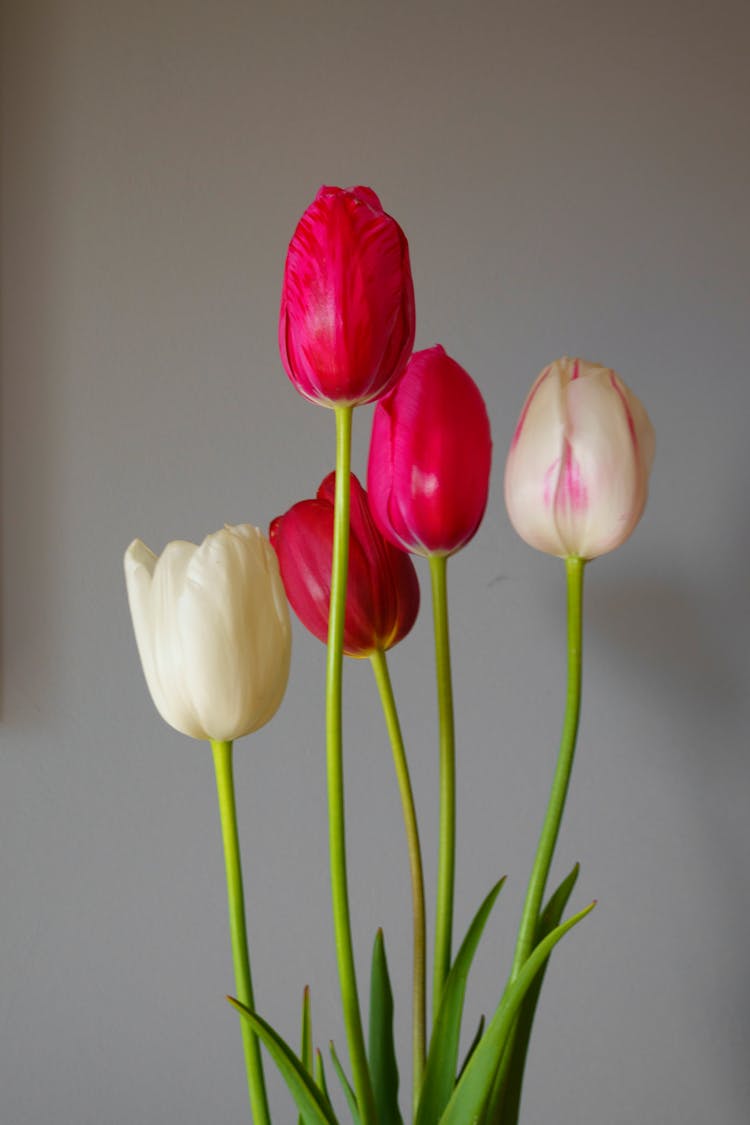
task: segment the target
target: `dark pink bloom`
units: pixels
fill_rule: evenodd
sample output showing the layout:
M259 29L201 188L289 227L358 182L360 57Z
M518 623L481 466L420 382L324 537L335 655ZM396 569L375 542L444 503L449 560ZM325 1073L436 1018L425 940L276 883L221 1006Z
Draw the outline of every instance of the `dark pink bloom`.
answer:
M329 406L372 402L391 388L403 372L413 346L415 327L414 298L407 240L397 222L385 213L376 194L366 186L343 189L323 186L302 217L289 246L283 281L279 328L279 345L284 368L297 389L310 400Z
M361 658L377 650L387 650L404 637L414 624L419 606L419 584L414 566L407 554L388 543L379 532L371 516L367 494L352 473L350 499L350 542L344 638L344 653ZM281 575L290 604L303 624L323 642L327 641L328 631L334 514L335 473L330 473L322 483L315 499L301 501L271 523L269 537L278 557Z
M466 544L477 531L487 504L492 446L488 415L481 393L468 373L444 352L440 346L414 353L399 384L375 406L368 469L368 488L372 513L382 533L399 547L421 555L450 555Z

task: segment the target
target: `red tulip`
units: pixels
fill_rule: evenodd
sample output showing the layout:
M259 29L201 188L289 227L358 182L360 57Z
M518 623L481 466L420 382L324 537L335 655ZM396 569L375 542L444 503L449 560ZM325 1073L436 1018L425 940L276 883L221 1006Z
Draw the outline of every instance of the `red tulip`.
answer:
M352 473L350 499L350 543L343 648L347 655L361 657L389 649L409 632L416 618L419 606L419 584L411 558L385 540L376 527L370 512L367 494ZM322 483L315 499L301 501L271 523L269 537L278 557L281 574L290 604L304 625L323 642L327 641L328 631L334 514L335 473L330 473Z
M398 223L384 212L376 194L366 186L344 189L323 186L302 217L289 246L283 282L279 328L281 358L289 378L305 397L327 406L352 405L374 401L391 388L403 372L413 346L415 328L414 297L407 241Z
M445 353L440 345L414 354L397 386L375 407L368 467L368 489L374 518L385 537L402 548L421 555L449 556L467 543L477 531L487 504L492 446L488 415L481 393L468 373Z

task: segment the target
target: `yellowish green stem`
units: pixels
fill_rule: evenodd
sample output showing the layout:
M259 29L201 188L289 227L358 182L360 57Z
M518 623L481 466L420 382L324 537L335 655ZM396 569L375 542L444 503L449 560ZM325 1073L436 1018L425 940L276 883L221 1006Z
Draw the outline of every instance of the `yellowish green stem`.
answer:
M533 949L535 934L547 880L559 832L572 769L580 714L582 663L582 603L585 560L573 556L566 560L568 604L568 660L566 704L559 752L547 809L527 889L509 982L515 982ZM515 1027L508 1040L495 1081L487 1112L487 1125L517 1125L519 1096L510 1105L508 1091L514 1052L516 1032Z
M376 1111L367 1058L357 986L349 906L346 855L343 765L342 704L343 639L348 565L352 407L335 407L336 431L336 470L334 531L326 683L326 724L330 870L334 929L343 1016L361 1125L377 1125Z
M401 799L410 865L413 921L412 1051L413 1057L413 1080L412 1097L413 1109L416 1114L424 1073L426 1043L425 1012L426 972L426 927L424 881L421 851L415 805L403 740L385 653L378 649L370 657L380 695L392 749L394 763Z
M585 560L575 557L566 559L568 598L568 675L566 705L560 747L547 809L527 890L511 973L511 982L515 980L532 950L534 937L546 884L560 827L573 764L580 713L582 657L582 603Z
M447 595L447 557L431 556L429 560L432 591L439 721L440 798L438 870L432 1003L433 1025L439 1011L445 982L450 971L455 873L456 804L455 799L455 741Z
M249 1009L255 1012L248 947L241 865L234 790L232 757L234 745L227 741L211 741L217 788L225 864L229 913L229 922L237 999ZM246 1020L240 1021L244 1050L249 1096L253 1121L257 1125L270 1125L270 1121L259 1042Z

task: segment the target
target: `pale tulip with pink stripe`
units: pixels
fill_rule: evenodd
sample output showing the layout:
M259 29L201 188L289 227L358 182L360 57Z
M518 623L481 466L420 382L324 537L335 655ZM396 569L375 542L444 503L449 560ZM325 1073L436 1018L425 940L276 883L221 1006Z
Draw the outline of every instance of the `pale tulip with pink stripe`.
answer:
M508 456L505 475L505 497L509 517L518 534L530 545L554 556L592 559L613 550L629 537L644 510L648 489L648 479L654 453L654 431L644 406L612 369L575 358L562 357L541 371L523 407Z

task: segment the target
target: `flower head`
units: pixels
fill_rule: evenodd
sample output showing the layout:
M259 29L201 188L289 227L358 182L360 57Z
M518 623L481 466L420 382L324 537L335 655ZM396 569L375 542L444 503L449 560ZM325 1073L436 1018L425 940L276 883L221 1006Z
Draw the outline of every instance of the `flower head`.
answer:
M290 379L304 396L326 406L366 404L384 394L402 374L413 345L415 328L414 299L407 240L397 222L383 211L377 195L368 187L345 189L323 186L300 220L288 249L282 291L279 330L280 356Z
M492 447L488 414L481 393L469 374L439 346L414 353L400 382L375 408L368 465L368 489L374 518L385 536L403 549L422 555L450 555L466 544L477 531L487 504Z
M654 452L654 430L644 407L613 370L578 359L563 357L544 369L535 382L523 408L508 455L505 476L505 497L509 517L518 534L530 545L555 556L591 559L612 550L628 538L641 516L647 499L648 479Z
M419 587L416 572L410 558L383 538L372 519L365 491L352 473L350 497L350 536L346 607L344 629L344 651L347 655L361 657L389 649L409 632L416 618L419 605ZM334 515L335 473L331 473L323 480L315 499L303 500L272 522L269 534L271 543L278 555L281 573L290 603L303 624L322 642L327 641L329 614Z
M227 527L207 537L200 546L180 541L170 542L159 558L137 539L128 547L124 562L128 597L138 649L150 694L161 716L174 728L194 738L227 742L256 730L270 720L281 703L286 686L290 660L291 633L287 603L274 552L260 530L249 525Z

